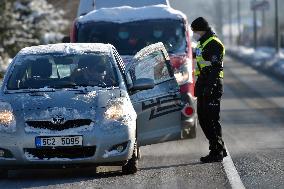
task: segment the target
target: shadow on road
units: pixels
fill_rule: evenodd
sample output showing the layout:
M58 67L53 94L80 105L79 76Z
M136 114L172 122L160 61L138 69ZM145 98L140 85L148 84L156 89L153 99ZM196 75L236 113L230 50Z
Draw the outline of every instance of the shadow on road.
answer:
M188 163L173 165L162 166L152 167L141 168L138 170L152 170L159 169L174 168L178 167L191 166L203 164L200 162L191 162L193 163Z

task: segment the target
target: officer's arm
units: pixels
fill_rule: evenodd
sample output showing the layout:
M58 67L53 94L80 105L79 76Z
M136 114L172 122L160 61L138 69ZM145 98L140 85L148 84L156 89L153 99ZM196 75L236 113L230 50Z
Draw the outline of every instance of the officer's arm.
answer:
M209 74L208 78L209 82L209 86L213 86L214 85L214 81L219 77L220 71L224 70L223 69L223 46L217 43L214 43L208 51L208 59L211 63L212 67L211 66L211 71Z

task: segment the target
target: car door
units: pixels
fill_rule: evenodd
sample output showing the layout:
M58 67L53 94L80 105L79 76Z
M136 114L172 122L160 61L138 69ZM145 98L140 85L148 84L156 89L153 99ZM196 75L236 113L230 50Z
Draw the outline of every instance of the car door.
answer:
M149 78L154 80L155 84L155 88L141 91L134 91L134 94L129 95L137 114L137 137L138 145L140 146L180 139L181 137L181 108L182 110L181 98L178 85L175 79L174 74L171 68L169 57L163 44L161 43L157 43L146 47L135 55L133 64L129 65L126 69L126 73L131 77L133 81L140 78Z

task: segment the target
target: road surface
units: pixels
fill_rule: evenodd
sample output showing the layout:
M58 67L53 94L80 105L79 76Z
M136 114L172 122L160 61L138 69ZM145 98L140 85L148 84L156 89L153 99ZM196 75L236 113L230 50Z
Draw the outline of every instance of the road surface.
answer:
M197 138L193 140L185 140L147 146L142 148L142 158L139 163L140 171L134 175L122 175L120 171L115 168L108 169L104 168L100 168L98 174L93 168L81 169L53 170L33 170L11 171L9 175L9 179L0 180L0 188L60 188L64 189L91 188L171 188L238 188L243 185L246 188L284 188L284 84L261 74L247 66L227 57L225 61L225 90L224 99L222 103L222 115L223 135L228 150L231 156L226 159L226 163L232 160L233 164L220 163L202 164L199 161L200 156L208 154L208 144L199 127L198 130Z

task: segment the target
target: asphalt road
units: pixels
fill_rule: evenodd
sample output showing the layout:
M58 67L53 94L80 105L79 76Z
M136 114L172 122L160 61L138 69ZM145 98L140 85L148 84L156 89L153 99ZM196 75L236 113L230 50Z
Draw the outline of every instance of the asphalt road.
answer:
M284 188L284 92L284 84L264 76L251 68L227 57L225 64L225 90L224 99L222 103L222 119L224 139L238 174L243 184L247 188ZM200 156L208 154L208 144L199 127L197 138L193 140L185 140L147 146L142 148L142 158L139 163L140 171L134 175L123 175L113 167L111 172L103 172L110 170L102 167L97 174L93 168L81 169L53 170L34 170L14 171L10 172L10 178L5 180L0 180L0 188L78 188L167 188L171 189L176 188L232 188L232 183L229 177L231 169L227 170L223 163L201 164L199 161Z

